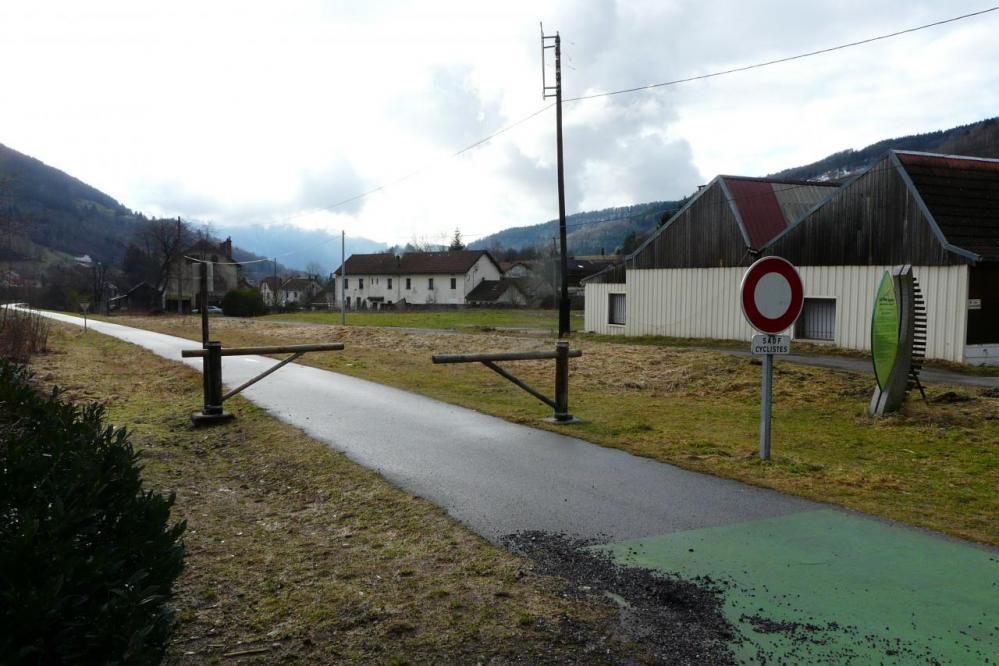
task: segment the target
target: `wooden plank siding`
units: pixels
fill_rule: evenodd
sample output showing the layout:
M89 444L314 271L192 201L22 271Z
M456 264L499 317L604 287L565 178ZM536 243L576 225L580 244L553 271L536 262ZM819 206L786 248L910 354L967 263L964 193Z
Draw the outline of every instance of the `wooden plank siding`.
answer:
M836 195L818 207L764 248L763 254L784 257L796 265L825 266L873 266L910 264L923 266L968 264L968 259L947 249L932 222L926 215L917 195L911 191L890 154L842 188Z

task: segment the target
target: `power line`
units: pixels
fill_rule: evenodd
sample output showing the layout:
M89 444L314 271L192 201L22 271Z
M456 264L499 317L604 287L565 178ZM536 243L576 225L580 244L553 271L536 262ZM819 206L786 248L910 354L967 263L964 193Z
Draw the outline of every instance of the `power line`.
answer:
M597 93L570 98L563 101L570 102L612 96L664 87L737 73L824 54L892 38L982 15L999 10L999 6L994 6L986 9L914 27L857 41L768 61L680 79L602 93Z

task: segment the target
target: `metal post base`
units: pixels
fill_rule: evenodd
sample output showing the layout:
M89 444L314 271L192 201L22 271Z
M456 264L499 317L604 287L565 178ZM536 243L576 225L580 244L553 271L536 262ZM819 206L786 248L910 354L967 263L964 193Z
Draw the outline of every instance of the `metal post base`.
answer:
M235 418L232 413L223 411L218 413L207 413L203 412L195 412L191 414L191 420L193 425L197 427L214 425L228 422Z
M546 417L542 419L546 422L562 425L570 425L580 423L583 421L569 414L565 414L567 415Z

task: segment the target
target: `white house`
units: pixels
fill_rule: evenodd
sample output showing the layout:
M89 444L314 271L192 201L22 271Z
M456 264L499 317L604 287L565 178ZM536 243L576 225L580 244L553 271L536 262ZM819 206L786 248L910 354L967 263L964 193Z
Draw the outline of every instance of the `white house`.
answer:
M390 254L377 254L351 255L346 262L346 277L341 276L341 268L335 272L335 293L339 299L342 280L346 302L351 309L379 309L384 306L400 304L415 305L465 305L469 294L484 280L500 280L501 268L487 251L456 251L419 253L406 253L401 256Z
M323 290L322 286L317 279L311 276L306 276L302 277L294 277L290 278L283 283L279 289L277 295L279 305L284 306L305 306L318 294Z

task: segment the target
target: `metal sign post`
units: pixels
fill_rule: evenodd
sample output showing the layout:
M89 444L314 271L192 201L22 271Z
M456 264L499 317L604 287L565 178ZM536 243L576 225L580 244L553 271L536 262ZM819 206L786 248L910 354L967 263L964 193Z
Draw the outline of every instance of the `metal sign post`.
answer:
M83 315L84 321L84 332L87 333L87 311L90 305L90 302L80 302L79 304Z
M790 327L799 316L803 305L803 287L800 277L791 263L779 257L765 257L754 263L745 273L741 287L741 302L744 315L749 323L764 335L754 335L751 346L751 353L763 356L760 438L759 454L762 461L770 460L771 454L773 355L790 353L791 336L778 334Z

